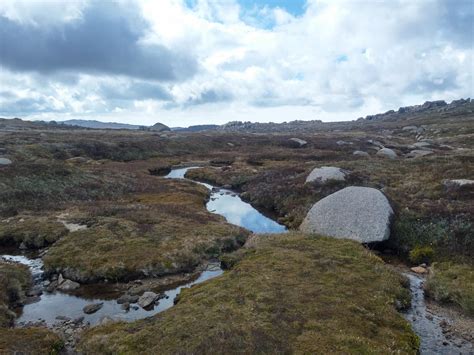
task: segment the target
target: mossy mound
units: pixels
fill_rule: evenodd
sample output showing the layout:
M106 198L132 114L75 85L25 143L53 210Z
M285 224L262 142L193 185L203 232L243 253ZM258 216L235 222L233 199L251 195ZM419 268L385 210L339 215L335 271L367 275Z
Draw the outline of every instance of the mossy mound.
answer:
M254 248L239 251L240 256L232 269L220 277L183 291L178 304L169 310L148 319L130 323L115 323L91 329L84 334L80 347L86 354L179 353L316 353L320 354L337 353L396 353L417 354L418 339L407 322L395 309L396 300L406 303L410 293L400 285L403 281L400 275L388 269L381 260L354 242L292 233L286 235L260 236Z
M25 247L35 249L44 247L55 242L68 233L67 228L61 223L54 218L30 216L18 216L0 221L0 245L18 245L23 244Z
M474 266L465 264L459 264L447 262L437 263L432 266L430 275L426 284L427 295L439 302L455 305L462 309L462 311L471 316L474 316Z
M97 203L89 209L90 218L86 222L91 225L89 229L73 232L54 244L44 258L45 270L49 272L61 272L65 277L81 282L128 280L136 278L153 277L182 272L192 271L204 259L218 256L221 252L235 249L244 243L248 232L243 229L226 223L222 217L208 212L205 207L205 203L208 198L208 191L203 187L186 181L180 182L163 179L162 184L169 187L161 192L136 195L123 201L113 203L107 202Z
M59 337L54 333L44 328L15 328L17 329L0 328L0 354L27 354L29 355L58 354L63 346L63 343Z
M14 306L24 300L25 292L31 287L31 275L27 266L13 263L4 262L0 260L0 327L6 327L11 325L15 317L15 314L12 310Z

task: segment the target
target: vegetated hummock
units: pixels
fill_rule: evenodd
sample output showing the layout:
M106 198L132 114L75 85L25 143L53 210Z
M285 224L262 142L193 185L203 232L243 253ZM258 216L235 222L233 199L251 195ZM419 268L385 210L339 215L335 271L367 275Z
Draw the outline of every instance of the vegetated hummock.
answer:
M26 266L0 261L0 354L6 354L18 352L33 354L43 354L54 353L62 347L62 340L55 334L47 329L34 327L23 329L13 329L9 328L13 323L16 315L14 309L24 301L26 291L31 287L31 276Z
M409 303L409 292L402 286L403 278L386 267L382 261L355 242L292 233L288 235L261 235L253 248L246 249L232 269L221 277L184 291L175 307L152 318L132 323L117 323L91 329L84 335L81 348L86 353L232 353L236 352L249 353L413 353L417 353L418 341L407 322L395 309L395 302Z
M82 283L158 279L165 275L182 276L215 256L236 267L217 279L186 291L177 306L151 319L127 324L113 324L91 330L83 342L83 348L91 352L98 350L132 352L145 346L171 352L180 344L192 352L236 348L256 352L294 351L313 352L315 345L336 352L416 352L416 339L406 323L394 309L395 299L407 292L399 286L399 277L392 273L371 253L351 242L299 235L275 236L255 249L224 255L244 244L248 232L207 211L205 205L210 193L203 187L188 181L167 180L160 177L174 165L203 166L187 172L188 178L228 187L241 193L242 198L291 229L297 229L315 202L349 185L378 188L387 196L394 211L390 237L379 249L395 255L409 264L434 263L428 282L428 294L435 300L472 315L474 255L474 185L455 183L474 179L474 110L472 101L460 101L450 105L428 104L355 121L331 123L297 121L284 124L233 124L197 132L81 129L64 125L0 119L0 156L6 164L0 165L0 246L34 249L49 248L43 259L48 277L59 274ZM27 330L11 328L13 300L2 297L1 315L3 348L30 344ZM344 169L344 180L305 182L310 172L323 166ZM8 284L22 284L24 273L9 273ZM72 232L63 226L64 221L80 224L88 228ZM383 147L393 150L397 158L390 159L376 154ZM294 137L307 143L296 145Z
M154 276L161 276L183 272L192 272L203 260L217 256L223 251L231 251L241 246L245 241L248 231L226 223L223 218L207 211L205 205L208 195L208 189L186 181L175 181L167 179L155 180L147 193L133 194L120 201L85 205L82 212L77 212L81 222L91 226L89 228L71 233L53 245L44 259L46 272L62 273L65 277L84 283L107 280L121 281Z

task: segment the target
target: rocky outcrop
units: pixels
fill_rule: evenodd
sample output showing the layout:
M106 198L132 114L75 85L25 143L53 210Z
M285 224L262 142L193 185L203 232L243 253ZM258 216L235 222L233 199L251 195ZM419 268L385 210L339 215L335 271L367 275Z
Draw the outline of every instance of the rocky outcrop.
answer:
M148 130L156 132L160 132L171 131L171 129L167 126L159 122L148 128Z
M321 183L325 183L331 180L336 181L345 181L347 173L346 171L340 168L336 167L322 167L313 169L306 179L306 183L312 182L316 181Z
M301 232L314 233L339 238L345 238L355 240L362 243L379 242L388 239L390 232L390 225L393 212L389 202L382 192L374 188L360 187L351 186L338 191L326 197L315 203L308 213L300 227Z
M411 106L401 107L397 111L391 110L384 113L373 115L369 115L364 118L358 119L358 122L378 120L387 120L391 121L400 119L408 117L412 115L424 114L429 113L437 113L450 111L455 110L461 108L465 108L472 110L473 102L470 98L464 99L454 100L449 104L442 100L434 101L426 101L424 104Z

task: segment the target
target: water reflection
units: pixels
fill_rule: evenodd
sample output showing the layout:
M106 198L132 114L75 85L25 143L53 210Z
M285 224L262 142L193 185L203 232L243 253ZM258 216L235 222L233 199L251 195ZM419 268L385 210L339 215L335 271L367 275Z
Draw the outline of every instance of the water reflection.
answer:
M263 215L249 204L241 200L241 198L230 190L222 189L218 189L211 192L210 200L207 204L207 208L210 212L224 216L228 222L245 228L255 233L281 233L286 231L286 227ZM195 169L195 166L190 168L183 168L172 170L165 178L173 178L184 179L186 172L190 169ZM212 190L214 186L204 183L198 183Z

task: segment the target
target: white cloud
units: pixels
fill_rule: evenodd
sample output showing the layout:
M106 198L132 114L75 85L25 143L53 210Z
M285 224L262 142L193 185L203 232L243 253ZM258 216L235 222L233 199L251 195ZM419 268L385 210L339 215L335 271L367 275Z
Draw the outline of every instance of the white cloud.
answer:
M51 107L50 117L56 119L64 114L148 124L159 121L175 126L236 120L269 121L286 121L297 119L345 120L427 100L438 99L450 100L474 95L473 80L473 62L472 3L468 0L426 0L346 1L320 0L308 1L304 15L294 17L283 9L267 7L244 9L235 1L216 2L209 0L198 1L195 7L188 7L183 0L136 0L142 15L149 25L139 40L141 45L159 45L173 53L185 53L198 63L196 73L180 81L165 84L142 77L138 78L117 77L110 73L99 73L93 76L87 73L75 72L76 81L65 74L48 79L46 85L38 85L41 75L6 71L1 72L0 102L15 111L12 96L1 98L2 92L12 93L23 99L35 99L45 108L35 113L35 105L30 103L23 112L10 112L11 115L47 116L47 106ZM21 22L28 21L41 25L44 13L34 6L16 2L0 7L0 13ZM56 21L68 21L82 11L86 3L82 2L77 6L65 10ZM119 101L105 94L104 85L124 87ZM160 91L157 99L152 98L154 84ZM147 94L141 99L137 96L138 88ZM134 91L128 101L126 89ZM50 10L56 14L54 5Z

